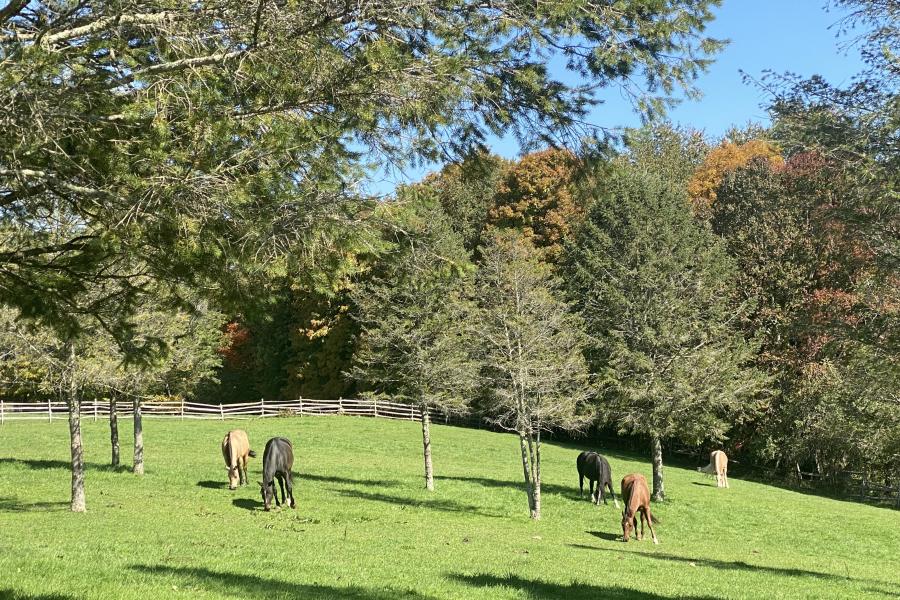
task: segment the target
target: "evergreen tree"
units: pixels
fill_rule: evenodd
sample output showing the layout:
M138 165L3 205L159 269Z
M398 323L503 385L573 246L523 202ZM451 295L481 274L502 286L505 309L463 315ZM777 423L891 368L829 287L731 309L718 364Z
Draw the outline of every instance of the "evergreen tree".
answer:
M756 347L744 339L738 326L748 307L735 301L735 266L715 237L695 221L684 192L651 174L634 167L622 170L600 187L586 220L567 249L564 267L571 294L585 320L592 342L588 355L593 370L602 376L601 415L622 431L645 435L651 439L654 499L663 499L662 442L677 439L690 444L723 439L734 424L755 411L768 380L751 366Z
M389 234L394 244L393 249L381 257L366 283L352 292L361 331L354 358L353 374L370 395L384 396L417 406L421 413L426 489L433 490L433 476L429 409L448 413L465 411L477 369L469 353L471 345L465 326L470 312L467 296L472 270L460 237L454 233L438 205L431 203L417 203L410 206L402 206Z

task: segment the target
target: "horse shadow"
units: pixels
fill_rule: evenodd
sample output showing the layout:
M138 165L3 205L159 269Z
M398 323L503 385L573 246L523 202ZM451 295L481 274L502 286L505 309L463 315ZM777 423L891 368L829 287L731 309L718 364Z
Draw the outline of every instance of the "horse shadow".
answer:
M622 541L622 534L612 533L608 532L594 531L587 531L586 533L598 538L608 541Z
M692 484L697 486L706 487L718 487L710 483L699 482L697 481L693 481Z
M196 486L208 489L226 489L229 484L225 482L219 481L206 480L202 480L197 482Z
M231 501L235 507L251 511L258 510L262 509L264 505L260 500L256 500L248 498L238 498Z

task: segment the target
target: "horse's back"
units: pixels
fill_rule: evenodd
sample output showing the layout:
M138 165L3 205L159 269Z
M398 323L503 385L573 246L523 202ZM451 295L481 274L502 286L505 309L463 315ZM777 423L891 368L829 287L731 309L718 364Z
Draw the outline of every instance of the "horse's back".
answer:
M265 447L263 459L264 467L266 471L276 472L277 471L289 472L293 465L294 458L292 444L288 439L281 437L276 437L269 440Z
M637 494L642 494L642 492L646 492L647 497L649 498L649 488L645 477L639 473L632 473L624 476L621 481L621 494L627 504L630 501L631 497Z
M249 439L247 433L239 428L228 432L223 439L222 446L223 455L227 464L233 459L237 459L246 455L249 453Z

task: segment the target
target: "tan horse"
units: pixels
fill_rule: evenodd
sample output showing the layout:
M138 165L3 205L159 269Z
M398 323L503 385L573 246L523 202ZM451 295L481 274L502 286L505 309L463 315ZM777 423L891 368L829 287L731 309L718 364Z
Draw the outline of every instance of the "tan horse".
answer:
M716 450L710 453L710 464L704 467L699 467L696 469L700 472L716 476L717 487L729 488L727 472L728 459L724 451Z
M247 472L247 465L248 457L256 457L255 452L250 449L248 436L245 431L238 429L227 432L222 442L222 451L228 473L229 481L229 489L234 490L239 484L243 485L248 483Z
M625 476L621 482L621 495L624 501L625 510L622 517L623 541L628 542L633 529L638 540L642 540L644 531L644 524L645 520L650 530L654 544L659 543L652 526L654 520L650 508L650 494L646 479L642 474L633 473ZM641 528L639 534L637 530L637 512L641 513Z

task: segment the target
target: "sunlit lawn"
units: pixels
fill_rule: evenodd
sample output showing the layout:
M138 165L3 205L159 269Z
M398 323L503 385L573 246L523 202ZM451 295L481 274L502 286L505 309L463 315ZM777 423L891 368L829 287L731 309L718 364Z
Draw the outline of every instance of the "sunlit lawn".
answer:
M712 480L687 469L667 468L668 502L654 507L661 542L620 542L620 513L612 505L596 507L578 497L575 446L547 444L544 454L544 519L529 521L515 437L440 425L433 428L436 491L423 490L420 431L417 423L346 417L306 417L226 422L145 421L147 472L142 478L108 469L108 427L102 422L84 424L88 466L86 515L68 513L68 441L66 424L9 422L0 427L0 597L21 599L80 598L351 598L358 599L491 598L578 599L659 598L900 598L900 512L813 496L732 478L730 490L715 489ZM218 443L231 427L244 427L260 457L267 438L281 434L294 440L297 508L262 512L257 483L262 458L251 459L251 485L230 492ZM628 471L650 472L643 457L608 452L616 483ZM122 422L123 456L130 465L130 427Z

